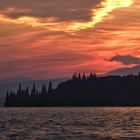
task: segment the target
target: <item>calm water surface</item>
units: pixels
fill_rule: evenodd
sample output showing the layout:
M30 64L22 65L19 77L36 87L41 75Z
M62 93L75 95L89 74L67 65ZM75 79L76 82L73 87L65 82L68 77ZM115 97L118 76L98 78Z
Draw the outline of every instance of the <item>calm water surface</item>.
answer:
M0 140L113 140L140 140L140 108L0 108Z

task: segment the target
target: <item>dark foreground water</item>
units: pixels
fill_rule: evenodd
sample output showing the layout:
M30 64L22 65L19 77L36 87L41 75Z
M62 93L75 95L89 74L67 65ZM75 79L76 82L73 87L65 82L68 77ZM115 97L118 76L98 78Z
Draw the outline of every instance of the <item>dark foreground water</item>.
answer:
M0 108L0 140L113 140L136 140L136 139L140 140L140 108Z

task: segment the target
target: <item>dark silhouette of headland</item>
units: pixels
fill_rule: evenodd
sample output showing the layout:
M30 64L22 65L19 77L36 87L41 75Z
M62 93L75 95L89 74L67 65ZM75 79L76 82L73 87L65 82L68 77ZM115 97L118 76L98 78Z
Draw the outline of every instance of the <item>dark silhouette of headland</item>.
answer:
M7 93L5 101L5 106L8 107L48 107L79 106L79 107L86 106L140 106L140 72L138 75L116 76L97 77L96 74L92 74L92 72L88 77L87 75L78 73L80 74L74 74L72 78L66 81L61 83L54 90L52 87L52 82L50 82L48 87L45 86L47 85L42 85L42 90L40 91L39 92L34 83L33 87L31 91L29 91L28 86L26 89L22 89L21 84L19 84L19 87L16 92L11 91L7 91Z

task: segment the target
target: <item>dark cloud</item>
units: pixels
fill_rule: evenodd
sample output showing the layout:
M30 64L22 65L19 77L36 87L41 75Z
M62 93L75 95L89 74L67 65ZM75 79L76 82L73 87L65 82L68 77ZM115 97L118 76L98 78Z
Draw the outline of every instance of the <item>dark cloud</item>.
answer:
M111 61L116 61L120 62L125 65L134 64L140 64L140 58L135 57L130 55L115 55L117 56L113 56L110 60Z
M80 20L86 20L84 21L90 20L91 16L91 10L96 4L100 2L100 0L59 0L18 0L10 1L12 0L5 0L1 2L0 3L0 13L11 18L17 18L23 16L35 17L40 18L55 18L61 21Z

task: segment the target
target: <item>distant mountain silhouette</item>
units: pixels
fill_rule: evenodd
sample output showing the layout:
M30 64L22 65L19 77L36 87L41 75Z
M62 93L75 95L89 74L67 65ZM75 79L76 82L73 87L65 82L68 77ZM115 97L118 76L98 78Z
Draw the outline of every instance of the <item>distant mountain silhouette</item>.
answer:
M136 75L140 72L140 65L135 66L130 68L131 67L127 67L116 69L106 73L105 75L107 76L108 75L121 75L119 76L127 75L131 74Z
M18 78L13 78L0 80L0 84L9 84L16 83L19 82L17 83L22 82L32 81L34 79L23 77L16 77Z
M30 92L28 87L23 88L21 84L19 84L18 90L14 91L7 91L5 102L5 106L8 107L39 107L44 106L42 107L48 106L46 107L65 106L140 106L140 73L137 75L117 76L115 76L97 77L96 74L92 74L92 72L88 77L84 74L77 74L75 73L72 77L72 78L66 81L62 82L55 88L53 88L53 83L54 82L50 81L47 87L46 84L43 84L40 91L38 89L34 83L32 86L32 90L31 88Z

